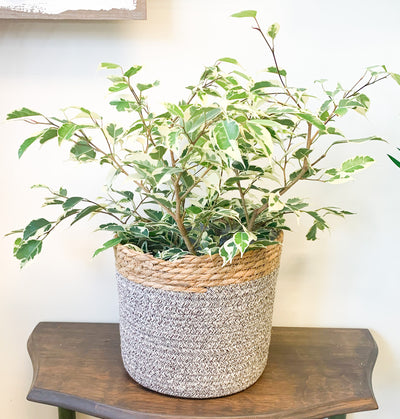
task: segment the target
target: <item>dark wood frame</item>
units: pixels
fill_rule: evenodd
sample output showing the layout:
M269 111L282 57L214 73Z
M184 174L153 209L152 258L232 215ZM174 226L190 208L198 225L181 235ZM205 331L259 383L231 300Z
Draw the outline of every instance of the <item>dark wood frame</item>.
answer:
M12 10L5 7L0 7L0 19L30 19L39 20L43 19L62 20L129 20L133 19L138 20L142 20L146 19L146 0L137 0L137 8L133 11L129 11L122 9L112 9L107 11L103 10L95 11L97 10L72 10L63 12L59 14L50 14L34 13Z

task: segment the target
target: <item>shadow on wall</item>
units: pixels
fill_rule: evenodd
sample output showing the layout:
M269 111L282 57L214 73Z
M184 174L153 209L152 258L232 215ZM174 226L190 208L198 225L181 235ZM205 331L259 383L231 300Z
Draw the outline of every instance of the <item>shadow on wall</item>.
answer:
M7 66L0 66L0 76L10 74L10 65L14 76L26 74L26 63L32 66L34 73L41 74L46 65L51 65L59 78L64 72L69 78L82 73L82 68L95 59L97 63L99 56L103 60L110 59L121 50L129 50L129 61L139 47L142 38L147 44L153 42L162 43L170 41L174 36L174 30L177 26L174 22L174 13L173 0L147 0L147 20L111 21L73 21L37 20L0 20L0 42L2 54L13 59ZM18 54L18 50L25 46L23 54ZM26 46L30 47L28 52Z
M326 273L324 269L327 252L324 251L327 241L326 237L320 238L318 243L305 241L305 230L304 226L293 226L293 231L285 233L281 264L277 283L276 300L274 308L274 325L278 325L315 326L316 319L320 318L321 314L324 310L324 299L327 283L320 279L325 277ZM319 259L319 265L314 264L314 258L310 258L310 254L316 254Z

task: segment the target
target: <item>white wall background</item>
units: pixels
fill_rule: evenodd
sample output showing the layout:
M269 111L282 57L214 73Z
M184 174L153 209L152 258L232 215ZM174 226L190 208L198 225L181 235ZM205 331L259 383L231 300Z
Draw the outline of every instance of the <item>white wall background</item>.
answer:
M54 114L57 109L70 105L85 106L113 118L107 105L105 74L97 69L101 61L145 65L143 73L148 81L160 78L162 85L153 93L156 101L172 101L186 95L184 87L197 79L203 66L222 56L233 56L254 72L270 64L263 44L250 28L250 21L229 18L230 14L245 9L257 9L264 25L280 21L279 57L293 84L311 85L315 79L324 78L349 86L366 66L384 63L394 71L400 72L399 36L400 3L394 0L337 0L333 2L282 0L148 0L148 20L125 22L54 22L0 21L0 189L1 235L43 214L40 209L43 193L28 188L34 183L45 183L55 186L69 186L71 192L93 193L99 173L65 160L56 146L49 146L40 151L35 147L18 162L17 153L19 145L33 131L21 123L3 122L7 112L25 106ZM400 315L399 295L400 291L399 249L400 171L389 162L386 153L395 151L393 145L400 146L400 87L389 81L368 92L374 103L367 119L358 117L342 125L352 138L378 134L390 140L392 146L382 144L368 145L362 152L373 153L377 163L353 182L343 185L302 189L314 202L341 206L359 213L345 220L334 221L332 232L323 234L318 242L305 242L303 227L286 236L283 259L278 288L274 324L288 326L366 327L372 330L380 351L373 377L375 391L380 407L379 411L356 414L350 417L391 419L398 417L398 397L400 393L400 336L398 326ZM1 417L9 419L55 418L55 408L24 401L31 379L31 365L25 346L30 332L39 321L118 321L117 302L112 253L108 253L91 260L91 253L104 238L99 233L89 234L95 225L87 223L68 230L62 229L47 241L42 256L21 271L12 256L12 237L0 238L1 271L0 290L0 395ZM338 158L352 157L360 150L338 149Z

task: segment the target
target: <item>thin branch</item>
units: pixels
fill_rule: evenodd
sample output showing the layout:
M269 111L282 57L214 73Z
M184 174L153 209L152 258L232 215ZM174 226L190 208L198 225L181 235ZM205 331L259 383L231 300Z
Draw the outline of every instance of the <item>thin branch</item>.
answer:
M204 173L187 189L181 197L181 200L184 201L188 195L200 182L211 169L211 165L210 167L208 167Z
M142 109L143 108L142 103L139 97L134 89L130 83L129 79L128 78L127 83L130 91L134 97L139 107L137 112L138 112L140 118L143 125L146 130L146 134L148 142L150 142L154 147L155 145L154 141L152 137L150 125L147 125L143 114Z
M288 88L287 85L283 79L280 71L276 56L275 51L274 45L271 45L262 30L260 26L256 17L254 17L254 19L257 25L254 29L258 31L259 32L266 43L272 54L272 55L279 79L288 96L293 100L298 108L301 109L301 106L291 93Z
M183 219L181 215L181 210L182 200L180 196L180 190L179 179L177 179L174 184L175 188L176 202L176 211L174 217L175 221L189 252L195 255L196 253L192 243L191 242L186 229L184 225Z

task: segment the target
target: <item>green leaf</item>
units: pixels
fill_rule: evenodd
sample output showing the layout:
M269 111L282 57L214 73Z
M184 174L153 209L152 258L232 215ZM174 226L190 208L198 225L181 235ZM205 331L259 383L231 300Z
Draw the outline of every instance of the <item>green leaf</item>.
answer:
M251 130L251 132L254 136L256 138L257 142L263 151L265 156L271 156L273 152L273 145L272 138L270 133L263 125L259 124L253 123L253 121L249 121L247 125Z
M390 73L391 77L400 85L400 74L392 73Z
M273 39L275 38L278 32L280 27L278 23L273 23L268 29L268 35Z
M354 158L346 161L342 164L342 171L346 173L352 173L358 170L360 170L366 167L375 161L370 157L368 156L358 156Z
M79 161L85 161L92 160L96 157L96 153L94 149L85 141L80 141L72 147L70 151L73 156Z
M25 241L29 238L35 235L38 231L38 230L43 229L44 231L48 231L51 227L51 223L47 220L43 218L39 218L41 219L32 220L25 228L23 234L23 240L26 240Z
M122 98L116 101L111 101L110 104L111 105L116 107L117 111L121 112L122 111L130 111L139 109L139 107L135 102L126 100Z
M229 100L235 100L244 99L248 98L248 92L241 90L236 90L238 89L233 90L233 89L229 91L226 97Z
M194 132L204 124L212 120L221 114L221 108L215 108L209 107L207 108L203 108L194 114L191 119L188 120L185 124L185 128L187 133L191 134Z
M344 137L344 135L334 127L328 127L327 129L327 133L331 135L338 135Z
M241 154L236 140L239 134L239 128L238 124L233 120L229 119L218 122L215 126L213 131L218 148L223 151L229 156L239 161L241 160Z
M159 85L159 81L155 81L154 83L145 84L137 83L136 85L139 90L140 91L142 92L143 91Z
M374 161L371 157L367 156L356 156L355 158L345 161L342 165L340 169L336 169L334 168L326 170L325 173L332 177L328 181L332 183L342 183L347 181L351 179L351 176L349 174L367 167Z
M71 122L67 122L58 128L58 134L59 142L63 141L64 140L68 140L73 136L76 131L82 128L82 126L78 125L75 124Z
M144 209L144 211L151 221L157 222L161 220L162 219L164 214L162 213L164 212L152 209Z
M261 82L256 82L252 88L249 90L253 91L264 88L272 87L276 87L276 84L272 82L266 81L259 81Z
M123 232L125 231L123 227L122 226L115 223L109 223L107 224L101 224L99 227L99 229L108 231L119 232Z
M216 61L219 62L223 62L230 63L236 65L240 65L238 61L236 59L228 57L223 57L225 58L221 58Z
M101 209L102 208L98 205L92 205L87 207L78 213L71 224L71 225L75 224L75 223L88 215L97 211Z
M18 157L21 158L21 157L28 147L36 141L40 136L41 135L36 135L38 136L31 137L25 140L22 144L18 150Z
M316 238L317 229L317 225L315 224L314 223L306 235L307 240L310 240L315 241L317 237Z
M153 193L155 194L150 193L146 193L146 195L153 199L156 203L167 208L172 209L174 205L174 203L167 199L162 195L158 193Z
M236 74L248 81L251 81L251 78L249 76L242 72L237 70L234 70L232 73Z
M389 155L388 156L397 167L400 167L400 161L393 157L394 156Z
M231 146L231 141L236 140L239 134L239 127L237 123L233 120L225 120L220 122L215 126L214 130L217 140L218 147L222 150L228 150Z
M276 121L268 119L253 119L252 118L251 123L255 123L263 126L271 128L274 130L279 130L286 129L284 125L293 126L293 122L290 120L284 120Z
M121 68L121 66L117 64L105 62L101 63L100 66L101 68L112 69Z
M83 200L83 198L79 197L70 197L64 202L62 206L65 211L69 210L75 206L77 204Z
M272 212L278 212L284 209L285 205L280 199L280 195L275 193L270 193L268 196L268 207L271 213Z
M324 131L326 130L326 126L325 125L317 116L304 112L299 112L295 114L302 119L305 120L315 126L320 130Z
M124 76L129 78L130 77L134 75L139 72L142 68L142 66L138 65L134 65L136 66L133 66L124 73Z
M116 237L104 243L101 248L98 249L94 252L93 257L97 256L100 253L110 248L115 246L121 242L122 240L122 238L120 237Z
M46 130L45 130L39 138L41 139L39 141L41 145L53 138L57 137L58 133L57 128L50 128Z
M286 203L287 206L291 209L295 211L301 210L302 209L310 205L299 198L290 198Z
M338 108L335 110L335 114L339 116L343 116L347 113L348 109L346 108Z
M387 141L379 137L373 136L369 137L368 137L356 139L348 139L335 141L332 145L348 143L360 143L372 141L378 141L387 142Z
M186 207L186 212L189 214L197 214L195 215L202 213L203 209L199 207L194 205L190 205L187 209Z
M301 148L297 150L293 153L293 157L300 160L303 159L309 155L312 151L312 150L305 148Z
M126 89L130 86L128 84L124 82L119 82L121 83L116 83L108 89L111 92L118 92Z
M311 216L317 221L323 225L327 226L323 218L315 211L307 211L307 213Z
M241 18L248 17L256 17L257 13L257 11L253 10L245 10L231 15L231 17Z
M173 115L177 116L183 119L184 119L184 115L183 112L177 105L169 103L165 103L164 105L167 110Z
M316 169L309 167L306 171L302 176L301 179L305 179L310 177L312 176L316 173ZM291 173L290 172L289 178L290 180L294 180L302 171L303 170L298 170Z
M238 252L238 249L235 243L233 238L231 238L231 239L225 242L223 246L219 249L219 255L222 257L223 261L223 265L224 265L229 262L231 262Z
M274 74L278 74L278 69L275 67L268 67L266 71ZM286 77L287 75L287 74L286 70L282 69L279 69L279 74L282 76Z
M156 146L156 147L153 152L149 152L149 155L152 159L157 160L161 160L165 153L167 149L163 146L159 145L161 146Z
M251 179L250 176L245 176L246 175L242 176L236 176L228 178L225 182L226 187L227 186L231 186L243 180L246 180Z
M42 246L42 241L40 240L29 240L29 241L18 246L17 247L15 251L15 257L20 260L21 260L21 268L28 261L32 259L38 254L40 253Z
M123 132L123 128L116 128L116 125L113 123L112 123L108 125L106 129L108 133L111 137L115 139L120 136Z
M8 120L27 117L32 116L37 116L41 115L40 113L36 112L24 107L25 108L19 109L21 110L16 110L7 115L7 120Z
M149 232L148 228L142 226L136 225L134 225L129 228L129 232L135 235L135 236L144 237L149 237Z
M239 250L242 256L246 250L249 246L252 239L251 239L250 235L246 232L239 232L234 234L233 239L236 246Z

